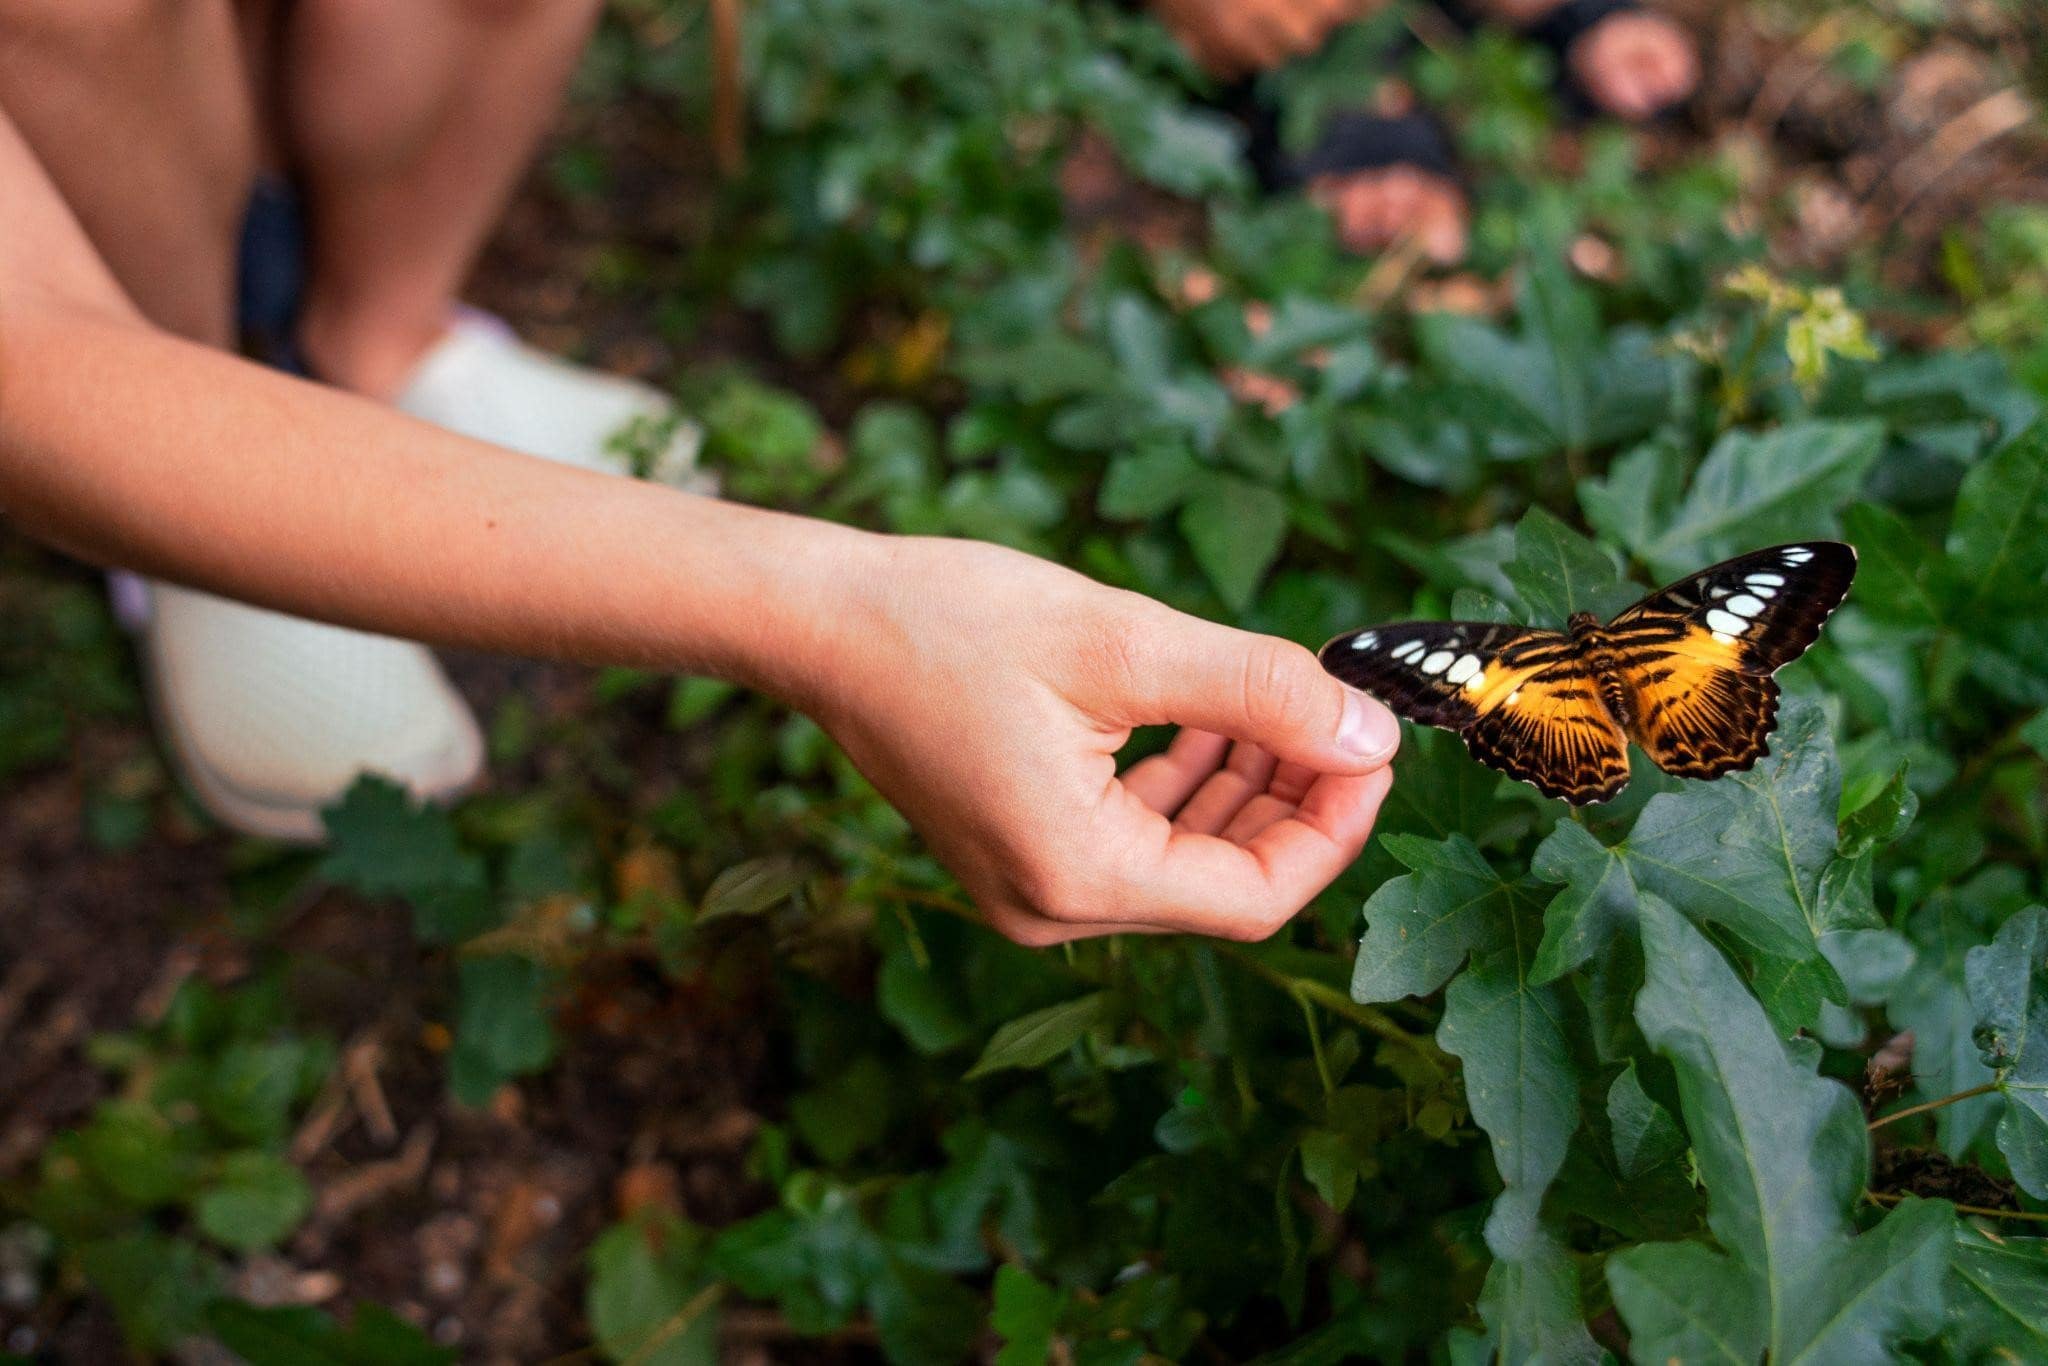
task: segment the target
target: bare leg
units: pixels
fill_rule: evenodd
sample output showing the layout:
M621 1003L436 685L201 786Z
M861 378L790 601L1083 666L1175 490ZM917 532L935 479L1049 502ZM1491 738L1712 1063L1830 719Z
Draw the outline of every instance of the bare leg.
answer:
M238 233L256 163L256 125L234 12L226 0L0 0L0 101L132 302L158 325L193 340L224 347L233 342L235 256Z
M600 0L298 0L283 35L279 76L287 153L309 201L313 261L300 338L316 374L357 392L388 399L447 326L451 309L484 242L550 121L599 9Z

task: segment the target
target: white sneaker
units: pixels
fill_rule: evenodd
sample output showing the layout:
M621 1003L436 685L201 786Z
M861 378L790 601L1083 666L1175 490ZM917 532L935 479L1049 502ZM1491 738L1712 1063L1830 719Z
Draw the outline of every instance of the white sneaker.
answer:
M203 806L221 822L244 833L294 842L318 842L325 835L320 813L365 772L386 776L424 800L450 800L481 775L485 748L476 720L429 650L419 644L299 619L172 585L151 582L143 645L155 714L178 766ZM396 401L401 410L451 430L582 467L625 473L629 461L612 446L615 433L637 419L666 423L673 407L659 392L633 381L580 369L525 347L497 320L465 312L422 361ZM699 439L695 426L679 422L650 463L650 475L674 483L688 482ZM116 584L116 600L135 597L131 585Z
M465 308L410 376L394 403L402 411L452 431L564 463L610 473L633 474L633 462L619 435L642 423L657 441L643 471L650 479L667 484L703 488L708 481L694 467L701 443L701 428L677 417L673 402L642 382L577 366L523 344L505 323L489 314Z

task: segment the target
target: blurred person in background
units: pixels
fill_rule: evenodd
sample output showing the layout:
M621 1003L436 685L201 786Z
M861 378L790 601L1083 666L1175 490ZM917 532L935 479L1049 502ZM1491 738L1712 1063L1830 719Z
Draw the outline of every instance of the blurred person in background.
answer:
M1438 264L1453 264L1465 256L1469 214L1449 141L1438 121L1415 106L1411 93L1392 80L1326 122L1311 146L1297 156L1284 156L1251 84L1256 77L1320 49L1339 28L1383 7L1386 0L1151 0L1153 10L1195 60L1218 81L1236 84L1226 102L1250 124L1254 166L1268 187L1303 186L1326 207L1346 248L1365 255L1410 240ZM1504 24L1551 50L1568 100L1579 108L1639 123L1654 118L1687 100L1700 82L1697 48L1683 28L1632 0L1456 0L1447 10L1460 22Z

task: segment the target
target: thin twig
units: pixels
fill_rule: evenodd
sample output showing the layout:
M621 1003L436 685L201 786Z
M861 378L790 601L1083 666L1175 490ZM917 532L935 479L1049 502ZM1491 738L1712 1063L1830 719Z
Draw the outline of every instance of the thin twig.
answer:
M1958 1213L1991 1218L2040 1222L2048 1223L2048 1213L2001 1209L1961 1203L1949 1202ZM1887 1204L1896 1204L1909 1197L1905 1194L1865 1190L1864 1198L1874 1203Z
M1866 1129L1873 1131L1907 1117L1940 1109L1997 1090L1999 1085L1995 1082L1988 1082L1960 1092L1902 1109L1869 1122Z

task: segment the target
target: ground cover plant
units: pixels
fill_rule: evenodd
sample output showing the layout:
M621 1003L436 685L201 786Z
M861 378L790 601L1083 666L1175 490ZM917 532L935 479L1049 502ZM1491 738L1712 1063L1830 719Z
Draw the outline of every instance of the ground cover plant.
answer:
M2048 405L2040 318L2048 140L2032 122L1965 145L1987 102L2046 96L2037 18L2022 7L1790 2L1715 21L1712 80L1686 130L1636 134L1563 122L1540 53L1400 9L1271 84L1293 130L1390 65L1454 113L1476 224L1469 270L1345 257L1311 207L1255 195L1200 80L1152 23L1117 8L1027 0L761 0L745 9L743 166L705 171L712 20L697 4L631 0L600 33L575 116L479 288L542 339L674 380L728 495L894 530L998 539L1196 612L1303 641L1410 615L1559 625L1746 548L1827 535L1860 548L1857 585L1814 649L1791 668L1770 758L1712 784L1638 768L1619 800L1575 812L1473 763L1452 735L1411 732L1368 854L1290 930L1262 945L1121 938L1032 953L984 932L949 880L813 723L716 682L466 661L458 671L490 717L494 786L447 813L365 780L331 811L320 855L233 844L198 825L147 748L130 667L87 579L14 541L0 551L0 1347L25 1359L712 1361L2032 1361L2048 1359Z

